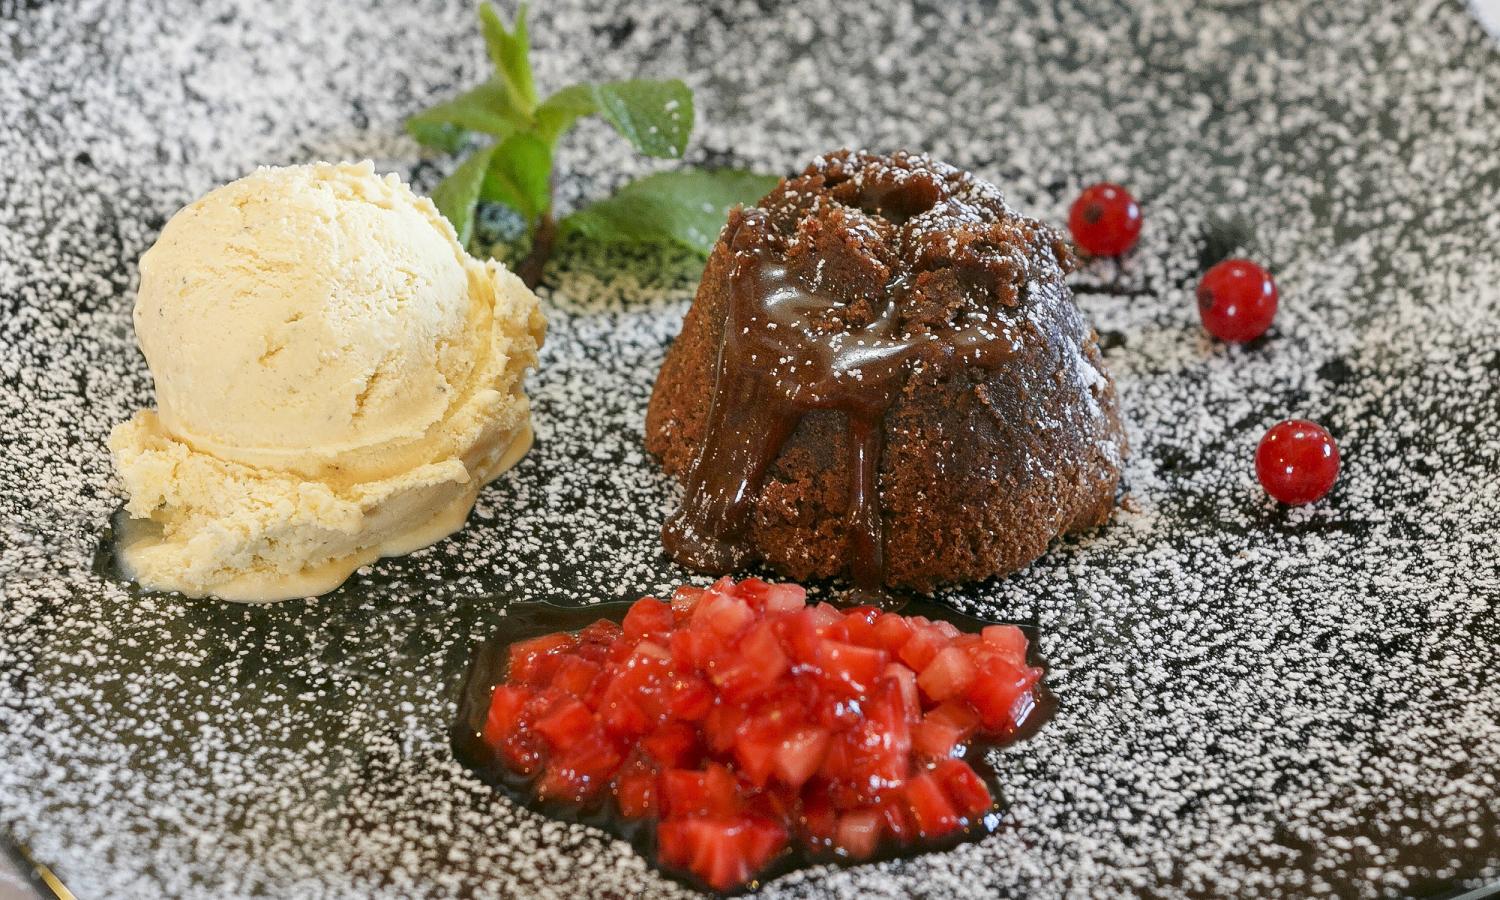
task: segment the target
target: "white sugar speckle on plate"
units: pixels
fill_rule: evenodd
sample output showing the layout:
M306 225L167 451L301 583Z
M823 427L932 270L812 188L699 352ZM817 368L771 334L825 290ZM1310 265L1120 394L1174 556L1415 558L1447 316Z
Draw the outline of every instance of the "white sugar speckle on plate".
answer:
M1095 179L1125 182L1143 203L1143 242L1124 263L1096 262L1074 278L1081 304L1097 326L1129 420L1128 499L1107 529L1062 543L1022 574L947 594L953 604L1036 625L1060 709L1035 739L997 751L1009 826L982 842L902 862L792 873L765 887L767 896L1372 896L1437 891L1500 876L1500 255L1500 52L1462 5L1431 0L1256 3L920 3L879 10L856 0L790 3L557 0L532 10L533 60L544 91L578 78L683 77L698 93L691 161L785 173L838 146L924 150L994 181L1018 210L1059 223L1076 191ZM94 569L101 531L118 502L103 440L110 426L152 399L129 323L138 258L180 204L259 165L369 157L429 190L455 161L425 155L401 132L402 117L484 76L482 47L469 3L258 0L0 0L0 667L0 826L84 897L673 896L684 894L620 842L513 807L455 763L445 738L467 656L514 598L590 603L664 589L687 577L660 554L656 530L677 495L641 448L643 412L661 356L691 298L699 263L686 255L565 246L541 292L552 326L532 389L538 442L531 455L485 493L466 531L421 553L365 568L333 596L260 609L136 594ZM1280 510L1257 487L1250 458L1264 428L1291 415L1319 420L1341 441L1345 471L1330 498L1308 509ZM1283 305L1269 337L1244 348L1212 343L1199 329L1192 287L1208 263L1247 253L1276 273ZM604 126L588 122L564 141L558 201L568 208L656 167Z

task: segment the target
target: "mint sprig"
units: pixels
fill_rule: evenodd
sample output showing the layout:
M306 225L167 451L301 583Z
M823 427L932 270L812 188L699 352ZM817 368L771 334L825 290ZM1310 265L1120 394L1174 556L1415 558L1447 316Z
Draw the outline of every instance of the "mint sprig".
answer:
M520 4L513 27L508 30L492 5L486 1L480 5L478 14L488 54L508 91L515 106L529 115L536 106L536 96L529 59L529 42L526 29L526 4Z
M409 118L406 124L407 130L422 143L451 152L461 149L470 131L483 133L503 138L527 126L528 117L511 104L508 88L497 80L493 79L450 100Z
M626 80L570 85L538 101L529 55L525 4L520 5L513 24L508 26L489 2L479 5L480 26L495 73L488 81L409 118L406 130L422 144L447 152L458 152L486 136L490 140L474 149L433 192L432 199L467 245L479 202L494 202L510 208L525 221L531 247L516 269L529 285L536 285L560 231L608 242L673 243L707 254L730 206L754 202L777 182L775 178L736 171L685 170L653 175L627 184L615 194L557 221L553 204L554 154L560 139L583 117L599 115L644 156L679 159L686 148L694 122L693 96L682 80Z
M435 188L431 196L434 203L450 222L457 233L460 243L467 245L472 232L472 222L476 205L475 201L486 179L498 146L492 144L473 153L459 165L455 171Z
M564 220L565 229L602 242L678 244L706 255L711 251L730 207L764 195L778 183L778 177L733 170L715 171L685 170L651 175L626 185L612 196L581 209Z

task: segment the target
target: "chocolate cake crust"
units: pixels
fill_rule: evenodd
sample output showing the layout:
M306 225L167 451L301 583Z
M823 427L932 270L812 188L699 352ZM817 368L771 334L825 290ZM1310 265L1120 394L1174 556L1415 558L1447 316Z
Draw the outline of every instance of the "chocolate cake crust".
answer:
M1112 511L1125 444L1115 392L1096 343L1064 280L1073 260L1054 230L1009 208L997 189L969 174L921 155L838 152L817 159L798 177L786 179L754 208L734 210L708 263L695 300L664 362L648 409L645 446L688 486L682 509L663 528L664 545L680 563L720 573L759 559L793 579L847 576L861 587L932 588L1011 572L1038 557L1055 536L1101 525Z

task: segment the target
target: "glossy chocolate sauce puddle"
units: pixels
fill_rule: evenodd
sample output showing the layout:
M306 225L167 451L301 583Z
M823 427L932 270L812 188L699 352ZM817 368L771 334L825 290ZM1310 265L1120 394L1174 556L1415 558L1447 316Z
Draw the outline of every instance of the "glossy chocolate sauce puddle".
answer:
M745 540L751 508L775 459L807 411L823 409L845 413L849 435L846 523L850 534L848 576L863 593L880 589L884 582L883 535L878 479L884 443L885 416L903 389L913 362L920 354L934 353L985 369L997 369L1011 360L1021 345L1009 322L979 316L941 332L903 333L896 314L910 285L900 277L888 284L882 306L866 323L829 327L829 315L844 304L818 293L784 266L761 238L770 228L765 209L749 209L728 242L735 259L705 440L688 473L684 503L662 528L663 546L676 561L695 570L726 573L750 563L753 553ZM895 212L925 209L932 204L930 183L913 179L910 198L898 188L886 189L875 201Z
M514 803L558 820L592 826L627 842L654 867L672 879L699 890L710 890L692 874L662 865L657 858L656 818L628 819L617 814L607 790L588 806L537 798L530 787L534 779L511 770L481 738L494 687L506 679L510 645L559 631L576 632L601 619L621 623L633 600L582 607L564 607L542 602L510 603L495 633L480 645L472 659L459 692L456 718L450 730L450 743L458 760ZM999 741L971 740L964 758L997 799L993 808L968 827L938 839L897 844L884 837L873 856L856 862L833 852L814 853L795 840L753 881L729 894L746 893L787 872L823 864L854 866L945 850L1009 827L1004 814L1000 777L986 757L988 749L1031 738L1052 716L1058 703L1042 680L1032 688L1034 704L1022 718L1018 728ZM981 620L929 602L912 601L898 611L903 615L946 621L966 632L975 632L989 624L1012 624ZM1027 664L1046 668L1035 651L1037 634L1033 626L1018 625L1028 638Z

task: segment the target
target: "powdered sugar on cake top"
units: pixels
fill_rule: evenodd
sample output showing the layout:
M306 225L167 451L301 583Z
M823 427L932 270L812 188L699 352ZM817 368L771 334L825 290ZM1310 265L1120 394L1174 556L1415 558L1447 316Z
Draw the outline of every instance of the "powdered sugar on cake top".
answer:
M1500 635L1500 262L1499 51L1457 3L1148 4L1127 15L1114 3L949 5L872 14L866 4L596 4L567 0L533 10L534 58L544 90L578 77L683 76L699 91L695 160L788 172L837 145L926 150L999 185L1014 209L1058 224L1079 187L1104 177L1127 184L1144 205L1142 245L1123 265L1097 262L1072 279L1099 332L1129 420L1128 501L1106 530L1062 544L1018 576L950 594L952 603L1038 625L1060 711L1036 738L999 754L1014 828L952 852L878 866L794 873L770 885L769 896L954 896L1387 894L1500 875L1500 684L1489 674ZM656 368L693 291L697 262L679 255L566 248L542 292L552 323L533 393L539 445L514 472L487 490L468 530L412 558L385 561L336 596L261 610L133 594L90 570L99 530L118 502L102 441L109 426L150 401L150 382L129 330L136 260L178 205L259 165L369 156L429 189L453 161L423 158L399 130L401 117L481 75L481 46L466 4L22 2L0 27L0 443L0 823L82 896L678 895L623 844L516 809L461 771L444 742L459 674L508 598L631 597L684 579L661 558L655 531L676 496L641 448L641 420ZM1264 428L1293 414L1318 420L1340 440L1346 468L1331 497L1313 508L1279 511L1260 492L1249 460ZM1229 252L1247 252L1276 274L1283 304L1268 340L1242 349L1212 343L1200 332L1191 290L1203 267ZM561 203L571 205L651 167L602 125L570 135L559 160Z

